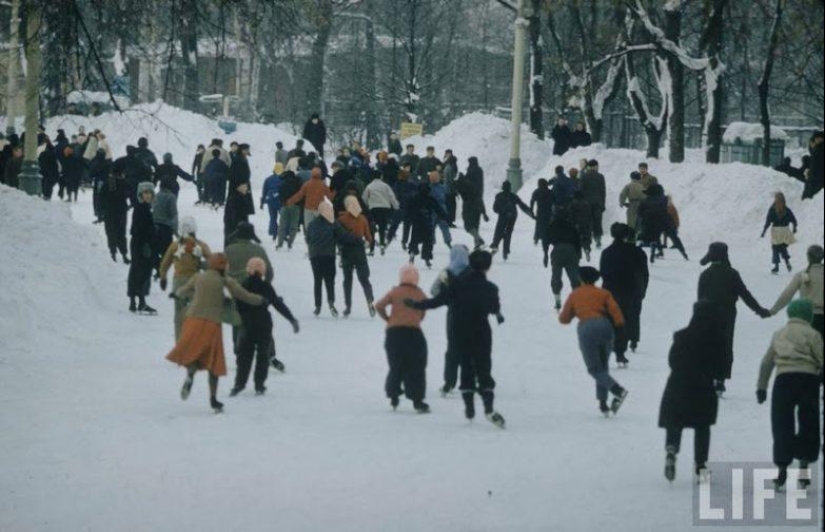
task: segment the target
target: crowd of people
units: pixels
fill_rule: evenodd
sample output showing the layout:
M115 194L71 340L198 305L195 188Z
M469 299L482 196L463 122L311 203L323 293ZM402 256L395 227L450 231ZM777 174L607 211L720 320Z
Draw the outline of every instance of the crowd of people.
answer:
M460 388L467 420L475 417L475 395L480 396L487 420L504 429L505 419L494 407L491 316L504 325L498 288L486 278L501 245L503 260L509 259L519 210L535 221L534 242L542 247L544 268L552 268L551 287L562 325L578 320L577 333L586 369L595 381L598 410L607 417L616 415L630 393L609 374L611 353L621 369L629 367L628 351L635 352L641 340L643 305L651 279L649 268L670 244L687 260L688 255L679 237L680 215L664 187L642 162L616 197L627 218L608 227L611 241L600 254L598 268L588 265L594 249L602 249L608 188L597 160L583 160L578 168L557 167L551 179L540 179L528 205L505 182L491 207L498 219L489 249L480 235L481 220L489 222L485 199L485 176L476 156L468 157L466 170L460 173L458 157L449 149L439 159L433 146L422 156L393 136L386 150L375 153L356 143L339 149L328 167L324 154L327 127L316 114L306 124L304 136L317 151L310 151L302 139L288 152L279 141L273 155L273 173L263 180L259 208L269 211L268 233L276 250L291 249L302 232L313 277L314 315L319 317L324 303L336 319L336 271L343 273L344 317L352 315L355 278L363 289L367 313L387 322L386 347L389 369L384 390L394 410L405 395L419 414L431 411L426 399L427 341L420 327L427 311L446 306L447 344L442 395ZM79 182L93 187L95 216L105 226L111 258L128 264L127 291L130 312L155 314L146 300L154 279L174 300L174 346L167 359L187 368L181 398L188 398L197 370L208 371L210 406L217 412L224 410L217 398L218 379L227 374L221 323L231 324L237 371L230 397L242 393L252 372L256 394L265 394L268 368L285 369L276 356L270 305L299 333L299 321L272 287L272 262L249 218L255 213L249 144L232 143L226 151L220 138L198 147L190 172L183 171L167 153L159 161L143 137L116 160L103 132L68 136L60 130L54 143L41 131L39 157L46 200L58 184L58 196L76 202ZM759 371L757 400L766 401L769 375L775 370L772 413L774 460L781 471L775 486L784 486L787 468L795 457L805 467L817 459L819 447L819 387L822 378L823 292L823 250L820 244L809 247L807 269L796 274L770 310L759 304L731 264L726 243L709 245L689 326L675 334L669 357L671 372L662 400L659 423L666 432L666 478L673 480L683 429L694 428L696 478L706 480L712 426L734 362L734 334L739 300L764 319L788 307L789 324L776 333ZM224 252L217 252L199 238L195 218L178 216L179 179L194 182L199 204L223 210ZM791 271L788 246L793 244L798 222L782 194L777 194L766 218L763 236L770 230L775 274L782 260ZM370 262L398 239L409 258L396 287L377 301L370 279ZM440 273L429 298L420 287L419 258L429 269L438 233L450 252L450 266ZM590 144L583 129L573 133L561 120L554 134L557 150ZM16 140L3 162L7 185L21 154ZM452 245L459 216L474 246ZM563 303L562 292L565 273L572 290Z

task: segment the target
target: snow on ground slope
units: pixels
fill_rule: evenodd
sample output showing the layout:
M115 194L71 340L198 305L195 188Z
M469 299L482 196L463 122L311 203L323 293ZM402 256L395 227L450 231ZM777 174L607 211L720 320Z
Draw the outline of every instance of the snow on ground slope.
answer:
M629 368L614 375L632 393L617 419L604 420L597 413L593 387L579 355L574 327L561 327L552 309L548 274L531 242L532 225L520 219L509 264L496 263L490 278L500 286L507 323L495 329L494 375L497 382L497 407L508 419L508 430L499 431L483 420L464 422L460 398L438 398L445 340L443 311L430 312L424 326L429 343L428 396L434 414L416 417L406 401L398 413L391 413L382 391L386 367L381 323L369 320L359 288L351 320L313 319L311 278L302 239L291 253L273 253L276 288L304 325L300 336L292 335L281 319L276 319L277 347L289 373L270 376L267 396L226 398L230 382L222 379L219 394L228 412L217 417L208 410L205 378L199 374L189 402L178 399L184 372L163 360L173 342L172 303L155 287L148 301L161 311L158 317L135 317L126 311L126 266L112 263L102 243L103 228L94 226L89 192L71 210L77 226L67 221L63 206L43 204L6 189L0 194L0 295L3 311L0 349L0 531L88 530L345 531L628 531L692 531L691 433L687 431L674 485L662 479L664 434L656 425L660 397L668 373L667 354L673 331L687 324L700 268L696 262L711 238L725 237L746 283L763 305L771 304L790 276L768 274L769 242L757 238L773 189L784 184L756 168L689 164L681 169L655 161L651 168L676 195L693 261L688 263L672 254L654 266L643 318L643 341ZM743 307L738 323L734 374L711 440L713 460L770 461L771 443L768 405L756 406L753 392L759 361L780 319L762 321ZM597 156L605 167L612 199L641 153L594 150L566 155L565 167L586 156ZM195 191L183 183L179 209L198 218L201 237L218 249L222 240L222 213L194 207ZM801 243L791 250L800 267L805 245L822 236L822 202L799 208L797 190L790 203L802 220ZM377 295L394 285L406 256L396 247L370 263ZM746 192L725 184L726 177L744 179ZM447 249L437 246L436 267L447 263ZM9 231L15 227L33 239L21 243ZM260 212L253 219L263 237L266 217ZM437 272L424 271L422 285L428 288ZM611 206L604 226L622 215ZM529 154L546 165L548 153ZM539 164L531 175L545 174ZM459 232L457 242L471 239Z
M507 170L509 165L511 125L509 121L485 113L470 113L452 122L434 134L409 138L401 144L412 144L416 146L416 152L423 156L427 146L436 147L436 154L440 159L446 149L452 149L459 162L459 171L465 172L468 158L472 156L478 157L480 166L484 169L486 184L485 192L488 197L493 196L507 178ZM540 140L530 132L528 126L522 126L522 166L526 177L532 175L543 167L552 151L552 142Z

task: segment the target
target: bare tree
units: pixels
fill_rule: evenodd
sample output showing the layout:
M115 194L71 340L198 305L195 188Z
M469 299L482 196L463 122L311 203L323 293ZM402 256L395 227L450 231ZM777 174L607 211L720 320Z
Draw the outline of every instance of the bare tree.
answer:
M760 114L761 123L763 127L762 164L765 166L770 166L771 146L771 118L769 104L770 81L775 62L775 56L779 40L779 30L783 15L783 0L776 0L774 20L771 28L768 45L765 63L758 87Z

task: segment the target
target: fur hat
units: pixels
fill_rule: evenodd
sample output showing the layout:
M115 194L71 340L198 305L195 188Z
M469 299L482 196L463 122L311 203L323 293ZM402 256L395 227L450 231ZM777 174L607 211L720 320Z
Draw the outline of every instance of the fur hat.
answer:
M411 265L406 265L401 269L400 274L400 283L403 285L418 286L420 279L420 275L418 270L415 266Z
M346 211L354 217L359 217L363 211L359 201L357 197L353 196L347 196L344 201L344 206Z
M600 272L595 268L589 266L585 266L580 269L580 276L583 283L591 285L595 284L601 277Z
M235 230L230 237L230 241L239 240L249 240L257 243L261 243L255 232L255 228L251 223L247 222L240 222Z
M183 216L179 221L178 231L181 237L190 236L194 236L197 231L197 224L195 219L191 216Z
M725 262L729 263L728 245L721 242L715 242L710 245L707 254L701 259L700 263L703 267L712 262Z
M809 323L812 323L814 314L813 304L810 300L802 298L803 299L796 299L790 303L787 309L787 314L790 319L800 319Z
M142 197L143 193L148 191L152 193L154 197L155 191L154 184L150 182L143 182L138 184L137 189L137 197L139 202L143 202Z
M334 209L333 205L326 201L319 204L318 211L321 217L323 217L326 221L330 223L334 223L335 219Z
M261 277L265 277L267 272L267 268L266 264L264 260L258 257L253 257L247 262L246 269L247 274L251 276L255 275Z
M214 253L209 256L207 261L207 265L210 270L214 270L222 273L226 271L229 267L227 256L223 253Z

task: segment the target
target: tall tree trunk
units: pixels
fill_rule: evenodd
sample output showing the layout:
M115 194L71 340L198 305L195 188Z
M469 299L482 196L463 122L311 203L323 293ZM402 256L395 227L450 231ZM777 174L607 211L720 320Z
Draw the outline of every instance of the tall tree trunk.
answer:
M20 55L19 43L20 11L20 0L12 0L10 26L10 32L7 69L6 116L6 133L11 134L15 133L15 121L17 114L16 109L18 78L18 67Z
M761 157L762 166L771 166L771 118L768 100L770 84L770 80L774 66L776 51L778 45L779 35L779 29L783 14L783 0L776 0L775 14L773 24L771 30L764 68L758 87L760 114L760 119L763 129L763 141Z
M712 8L705 32L700 43L700 49L706 52L710 59L708 67L705 71L705 86L707 97L707 112L705 122L706 154L706 163L720 163L721 154L723 110L726 96L724 78L726 67L721 60L724 26L724 11L728 4L729 0L713 0Z
M660 152L660 143L668 122L669 106L669 96L663 95L662 101L662 112L660 117L653 117L641 89L639 80L635 71L635 64L632 55L627 55L624 60L627 83L627 90L628 98L639 119L647 139L647 157L658 159ZM663 62L658 59L654 61Z
M684 66L677 56L667 54L667 69L669 73L670 89L670 103L669 130L668 134L669 140L669 160L673 163L682 163L685 158L685 102L684 79ZM682 14L681 7L677 9L665 10L665 37L679 45L681 37Z
M533 15L529 18L530 24L529 32L530 38L530 130L541 139L545 139L543 121L544 80L543 75L543 50L541 36L541 0L533 0Z
M317 11L315 15L315 33L312 44L311 63L309 69L309 85L307 89L307 94L305 114L318 113L323 112L324 73L327 48L332 30L334 12L332 0L317 0Z
M181 27L180 34L181 54L184 67L183 90L183 108L187 110L197 112L199 108L199 100L200 92L197 43L198 39L197 27L198 23L198 0L181 0Z
M379 130L377 107L378 104L376 58L376 35L374 22L372 18L368 16L365 20L366 56L367 71L366 74L366 119L365 123L366 135L366 144L369 149L378 149L381 145L381 136ZM366 9L368 14L374 12L374 5L372 0L367 0Z

